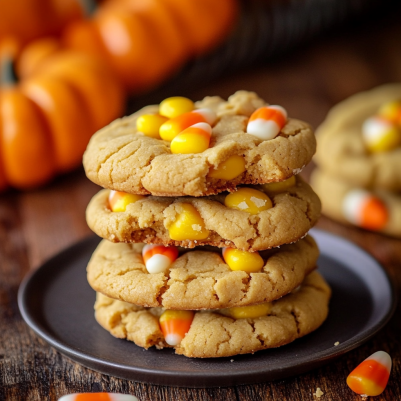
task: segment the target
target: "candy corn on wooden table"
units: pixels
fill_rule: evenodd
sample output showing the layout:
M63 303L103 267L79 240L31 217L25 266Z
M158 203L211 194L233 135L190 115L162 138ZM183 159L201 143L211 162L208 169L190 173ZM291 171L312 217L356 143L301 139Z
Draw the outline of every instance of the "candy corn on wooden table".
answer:
M89 200L99 189L84 177L83 171L77 171L40 190L22 193L13 191L0 195L0 400L56 400L63 395L76 392L99 392L104 391L134 394L142 401L189 400L193 401L264 400L294 401L307 400L337 401L360 400L346 385L346 377L360 362L377 350L387 351L393 359L393 369L386 390L374 400L401 401L401 310L399 306L389 324L371 340L328 365L300 376L274 382L225 388L191 389L155 386L106 376L76 364L52 348L31 331L21 318L17 305L17 289L24 275L63 248L91 234L85 222L84 213ZM196 100L210 94L216 94L226 97L238 89L254 90L270 102L284 105L290 114L310 122L316 127L323 119L331 106L354 93L383 83L401 81L401 27L399 13L372 19L367 23L351 24L343 29L334 31L271 62L223 77L202 87L182 94ZM345 237L368 251L383 264L396 286L397 292L401 297L401 240L341 225L323 216L317 226ZM142 105L140 100L133 100L131 108ZM302 173L307 177L311 170ZM156 101L163 100L164 93Z

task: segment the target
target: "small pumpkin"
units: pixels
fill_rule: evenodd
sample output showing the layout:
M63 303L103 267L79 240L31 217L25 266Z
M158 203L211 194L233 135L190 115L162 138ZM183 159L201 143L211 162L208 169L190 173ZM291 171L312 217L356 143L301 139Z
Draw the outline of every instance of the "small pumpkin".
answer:
M60 34L63 28L68 24L75 20L83 18L84 10L81 3L84 0L0 0L0 40L11 36L17 38L22 43L26 43L31 40L47 35L51 35Z
M81 164L82 155L91 136L95 131L120 115L124 106L124 94L117 79L106 67L90 56L70 51L59 50L46 57L35 59L37 64L31 66L19 83L12 73L12 64L16 57L15 51L1 51L2 76L0 94L0 188L11 186L18 188L36 187L45 183L58 173L66 172L77 167Z
M67 46L91 54L95 54L103 58L116 72L131 92L136 92L149 89L161 82L179 68L188 59L205 53L221 42L231 29L236 18L238 5L236 0L107 0L96 9L91 19L77 21L66 28L63 38Z

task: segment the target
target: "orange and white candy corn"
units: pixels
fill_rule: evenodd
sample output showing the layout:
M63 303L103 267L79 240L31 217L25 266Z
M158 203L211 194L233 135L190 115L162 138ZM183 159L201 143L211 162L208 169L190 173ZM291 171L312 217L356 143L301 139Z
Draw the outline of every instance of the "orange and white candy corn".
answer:
M368 191L360 189L355 189L348 192L343 199L342 207L344 216L351 223L363 228L374 230L378 230L382 228L387 224L388 218L388 211L386 205L378 198Z
M145 245L142 251L143 258L147 271L152 274L156 273L165 272L170 266L178 257L178 250L175 246L167 247L160 245Z
M209 148L210 140L212 132L212 129L210 125L206 123L197 123L187 128L177 135L171 142L171 152L174 154L187 154L200 153L204 151Z
M135 195L117 191L111 190L109 196L109 203L110 209L114 212L124 212L129 204L133 203L137 201L145 198L145 196L141 195Z
M388 120L399 126L401 126L401 100L397 100L395 101L387 102L380 107L378 114Z
M263 140L269 140L274 138L278 135L281 130L285 125L287 120L287 114L286 110L282 107L277 105L271 105L257 109L251 116L248 123L247 128L247 133L255 136Z
M376 396L381 394L384 390L388 382L392 365L391 357L385 351L378 351L366 359L351 372L347 379L347 384L351 390L358 394L369 396Z
M108 393L76 393L74 394L69 394L61 397L58 401L139 401L137 397L130 395L126 394Z
M206 123L212 126L216 121L217 117L215 112L213 110L205 108L206 109L196 109L191 112L185 113L173 118L162 124L159 130L160 137L164 140L168 141L172 141L177 135L187 128L195 124L200 123Z
M392 150L401 145L401 131L395 124L390 121L379 116L374 116L365 120L362 126L362 137L368 150L372 152L384 152Z
M193 320L194 316L194 312L190 311L167 310L160 316L159 320L160 324L166 343L172 346L178 345L185 336L185 335L189 330Z

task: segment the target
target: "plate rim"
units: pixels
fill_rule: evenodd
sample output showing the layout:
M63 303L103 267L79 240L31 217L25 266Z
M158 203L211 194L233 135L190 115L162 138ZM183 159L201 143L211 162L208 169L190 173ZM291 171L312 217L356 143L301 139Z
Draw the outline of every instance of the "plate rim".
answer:
M212 383L201 383L205 376L205 372L197 372L172 370L168 371L145 367L134 367L94 357L82 351L73 348L64 342L53 338L50 332L33 316L28 312L30 307L26 303L27 292L32 281L39 274L45 270L54 261L79 249L85 250L90 243L99 238L92 234L74 243L46 260L37 268L29 272L21 282L18 292L18 307L25 323L40 337L65 356L86 367L104 374L140 382L144 382L159 385L194 388L207 387L226 387L230 385L217 384L220 379L230 377L233 384L240 378L241 385L273 380L295 375L286 371L302 366L302 372L306 372L341 356L365 343L375 335L389 322L397 307L397 296L395 284L386 270L371 254L353 242L336 234L321 229L313 228L310 233L317 236L321 235L352 247L373 261L383 274L390 291L389 296L390 303L388 309L374 326L357 333L337 346L328 348L303 357L301 365L291 360L284 363L278 368L270 370L268 365L262 370L254 368L248 369L246 376L252 380L244 380L243 372L227 370L226 372L220 372L212 378ZM172 383L170 379L176 379L179 372L181 380L186 377L192 380L199 379L199 383L187 385ZM107 372L102 366L111 369L117 369L119 374ZM148 375L153 379L160 375L164 380L150 381ZM269 374L272 378L260 378ZM208 362L215 358L207 358ZM216 358L220 360L231 358Z

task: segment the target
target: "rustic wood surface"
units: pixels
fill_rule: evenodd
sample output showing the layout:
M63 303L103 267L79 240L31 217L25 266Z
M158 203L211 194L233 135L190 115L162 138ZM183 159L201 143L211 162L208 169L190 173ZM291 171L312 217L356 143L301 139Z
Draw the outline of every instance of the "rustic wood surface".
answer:
M12 192L1 195L0 206L0 400L56 400L65 393L80 392L109 391L135 394L141 401L178 400L214 400L266 400L295 401L316 399L313 394L319 386L323 392L322 401L357 400L362 398L350 392L345 382L346 376L359 362L376 350L383 349L393 357L393 371L386 391L374 400L401 400L401 310L399 306L390 323L371 341L324 367L298 377L258 385L211 389L189 389L162 387L137 383L106 376L82 367L61 355L34 334L23 321L17 308L17 292L19 284L26 273L60 250L90 234L85 222L84 213L87 203L99 189L87 180L81 170L59 179L47 188L26 193ZM240 88L256 91L270 102L285 105L290 115L297 116L317 126L332 105L354 93L386 82L401 81L401 27L399 15L392 13L375 21L348 27L340 32L336 31L273 62L231 75L195 91L187 91L194 100L210 94L218 94L225 97ZM372 254L383 264L396 284L397 292L401 296L401 244L400 240L341 225L323 217L317 226L352 240Z

